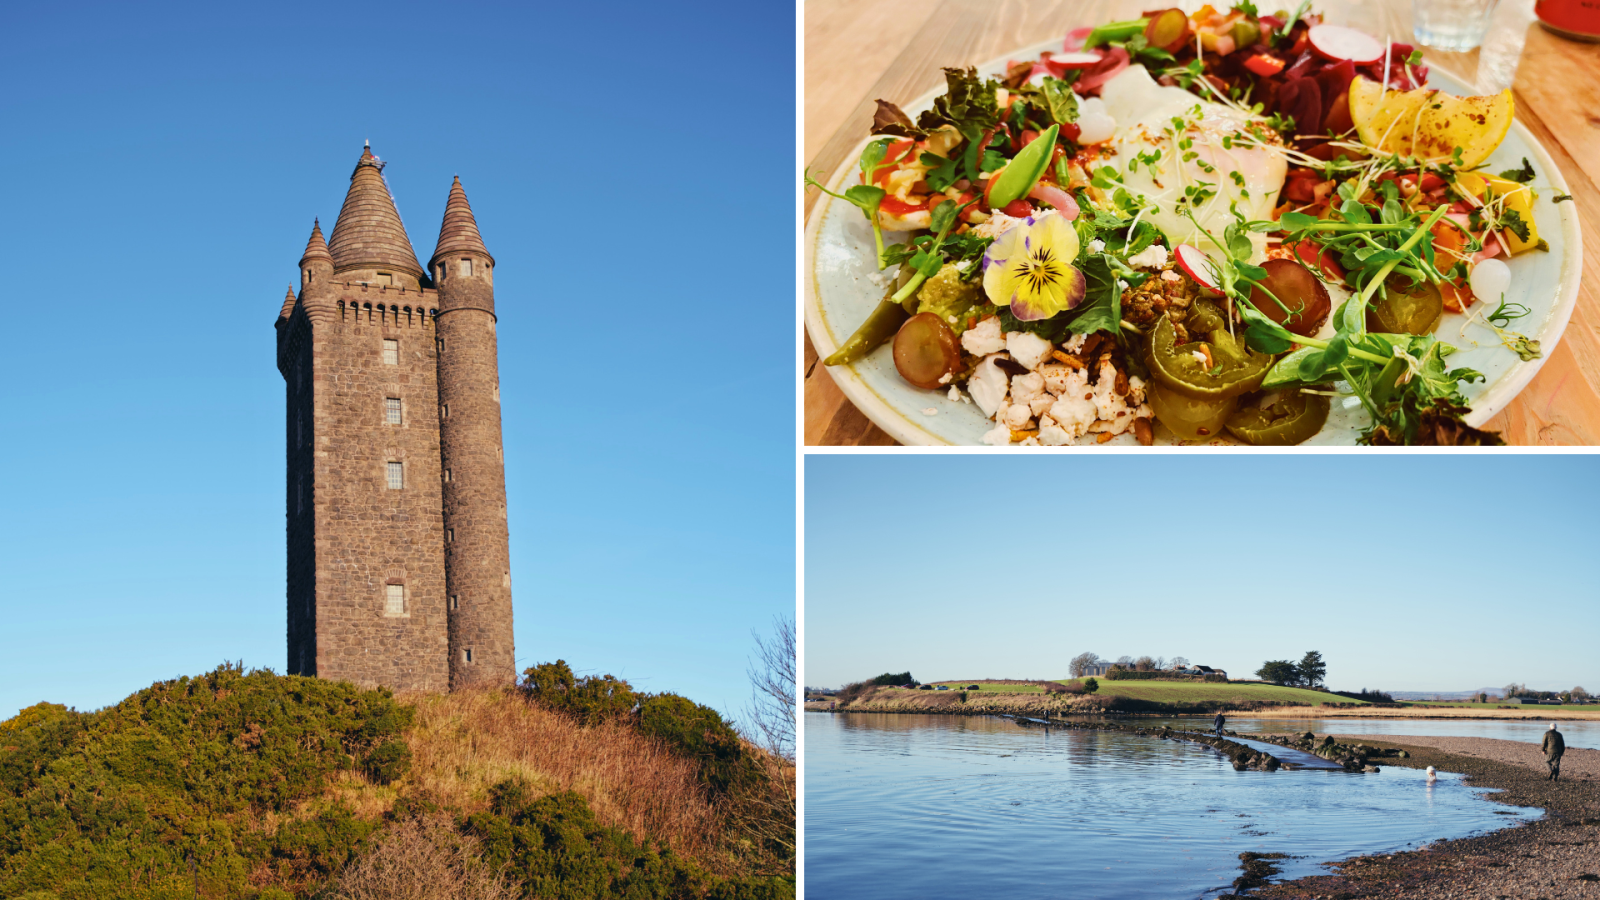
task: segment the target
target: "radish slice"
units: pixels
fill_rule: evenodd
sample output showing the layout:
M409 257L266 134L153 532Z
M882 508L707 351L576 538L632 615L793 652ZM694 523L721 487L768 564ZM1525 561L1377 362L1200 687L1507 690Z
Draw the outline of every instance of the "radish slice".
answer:
M1319 55L1331 61L1350 60L1359 66L1378 62L1383 58L1385 46L1382 42L1364 32L1348 27L1324 24L1312 27L1307 34L1312 49Z
M1215 293L1222 293L1213 274L1214 265L1204 252L1191 245L1181 243L1176 249L1174 255L1179 266L1188 276L1198 284Z
M1050 53L1046 61L1050 66L1066 69L1087 69L1100 62L1103 57L1099 53L1091 52L1067 52L1063 53Z
M1069 53L1082 50L1087 38L1093 31L1092 27L1082 27L1069 31L1066 35L1063 42L1063 50Z

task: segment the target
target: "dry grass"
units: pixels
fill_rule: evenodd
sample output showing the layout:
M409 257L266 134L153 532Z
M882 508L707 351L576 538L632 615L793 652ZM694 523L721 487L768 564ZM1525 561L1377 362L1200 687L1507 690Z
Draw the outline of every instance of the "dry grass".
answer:
M680 853L708 862L722 841L723 817L698 782L696 763L673 755L657 741L640 735L622 722L586 728L526 701L515 693L496 688L401 697L416 707L415 723L405 734L414 758L405 782L446 806L467 813L488 807L488 787L512 777L524 781L536 795L571 790L584 796L600 822L629 831L638 841L661 840ZM340 787L353 787L351 778Z
M330 896L334 900L519 900L521 891L482 860L476 840L456 833L447 815L408 821L391 828L379 844L343 869Z

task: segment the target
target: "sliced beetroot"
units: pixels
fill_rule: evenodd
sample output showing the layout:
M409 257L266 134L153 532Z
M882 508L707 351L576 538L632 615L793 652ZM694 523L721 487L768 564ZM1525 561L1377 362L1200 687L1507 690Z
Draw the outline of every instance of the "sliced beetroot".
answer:
M1329 105L1323 124L1323 128L1326 133L1337 135L1342 134L1354 126L1349 110L1348 92L1338 94Z
M893 357L897 370L908 383L923 389L936 389L941 387L941 379L960 370L960 353L959 344L952 330L933 312L925 312L908 318L896 334L893 344Z
M1301 78L1282 83L1277 94L1277 104L1279 112L1294 118L1297 132L1315 133L1323 120L1323 110L1320 85L1312 78Z
M1313 68L1320 62L1309 50L1301 53L1283 74L1284 80L1292 80L1305 77L1311 73Z
M1368 64L1382 60L1385 50L1384 43L1364 32L1356 29L1337 25L1320 24L1311 28L1307 33L1310 46L1317 54L1330 61L1350 60L1358 64Z
M1356 74L1356 65L1347 59L1328 66L1314 76L1321 89L1324 108L1328 107L1332 100L1340 94L1346 93Z
M1331 300L1325 286L1316 276L1297 260L1283 259L1271 259L1261 265L1268 272L1262 283L1282 305L1272 299L1259 287L1251 289L1251 304L1264 315L1298 335L1309 336L1315 333L1326 320L1331 310Z

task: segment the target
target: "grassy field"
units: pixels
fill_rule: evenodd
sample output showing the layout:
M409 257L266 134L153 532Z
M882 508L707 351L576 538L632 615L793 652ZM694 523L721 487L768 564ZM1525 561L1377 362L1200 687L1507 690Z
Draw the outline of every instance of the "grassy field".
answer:
M1316 705L1326 702L1363 702L1318 691L1264 684L1241 684L1138 680L1114 681L1098 678L1099 694L1157 702L1229 701L1238 698L1253 701L1279 701ZM1063 684L1076 679L1062 679Z
M933 682L934 686L946 685L952 690L960 690L968 686L975 684L980 686L980 691L999 693L1043 693L1044 689L1039 683L1009 682L994 682L977 680L975 681L961 681Z

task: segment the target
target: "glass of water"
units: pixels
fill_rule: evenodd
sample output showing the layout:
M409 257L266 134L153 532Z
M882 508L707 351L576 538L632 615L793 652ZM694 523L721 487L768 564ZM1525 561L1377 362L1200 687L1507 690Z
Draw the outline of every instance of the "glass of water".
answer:
M1467 51L1479 46L1483 40L1497 0L1413 0L1414 30L1417 43L1442 51Z

